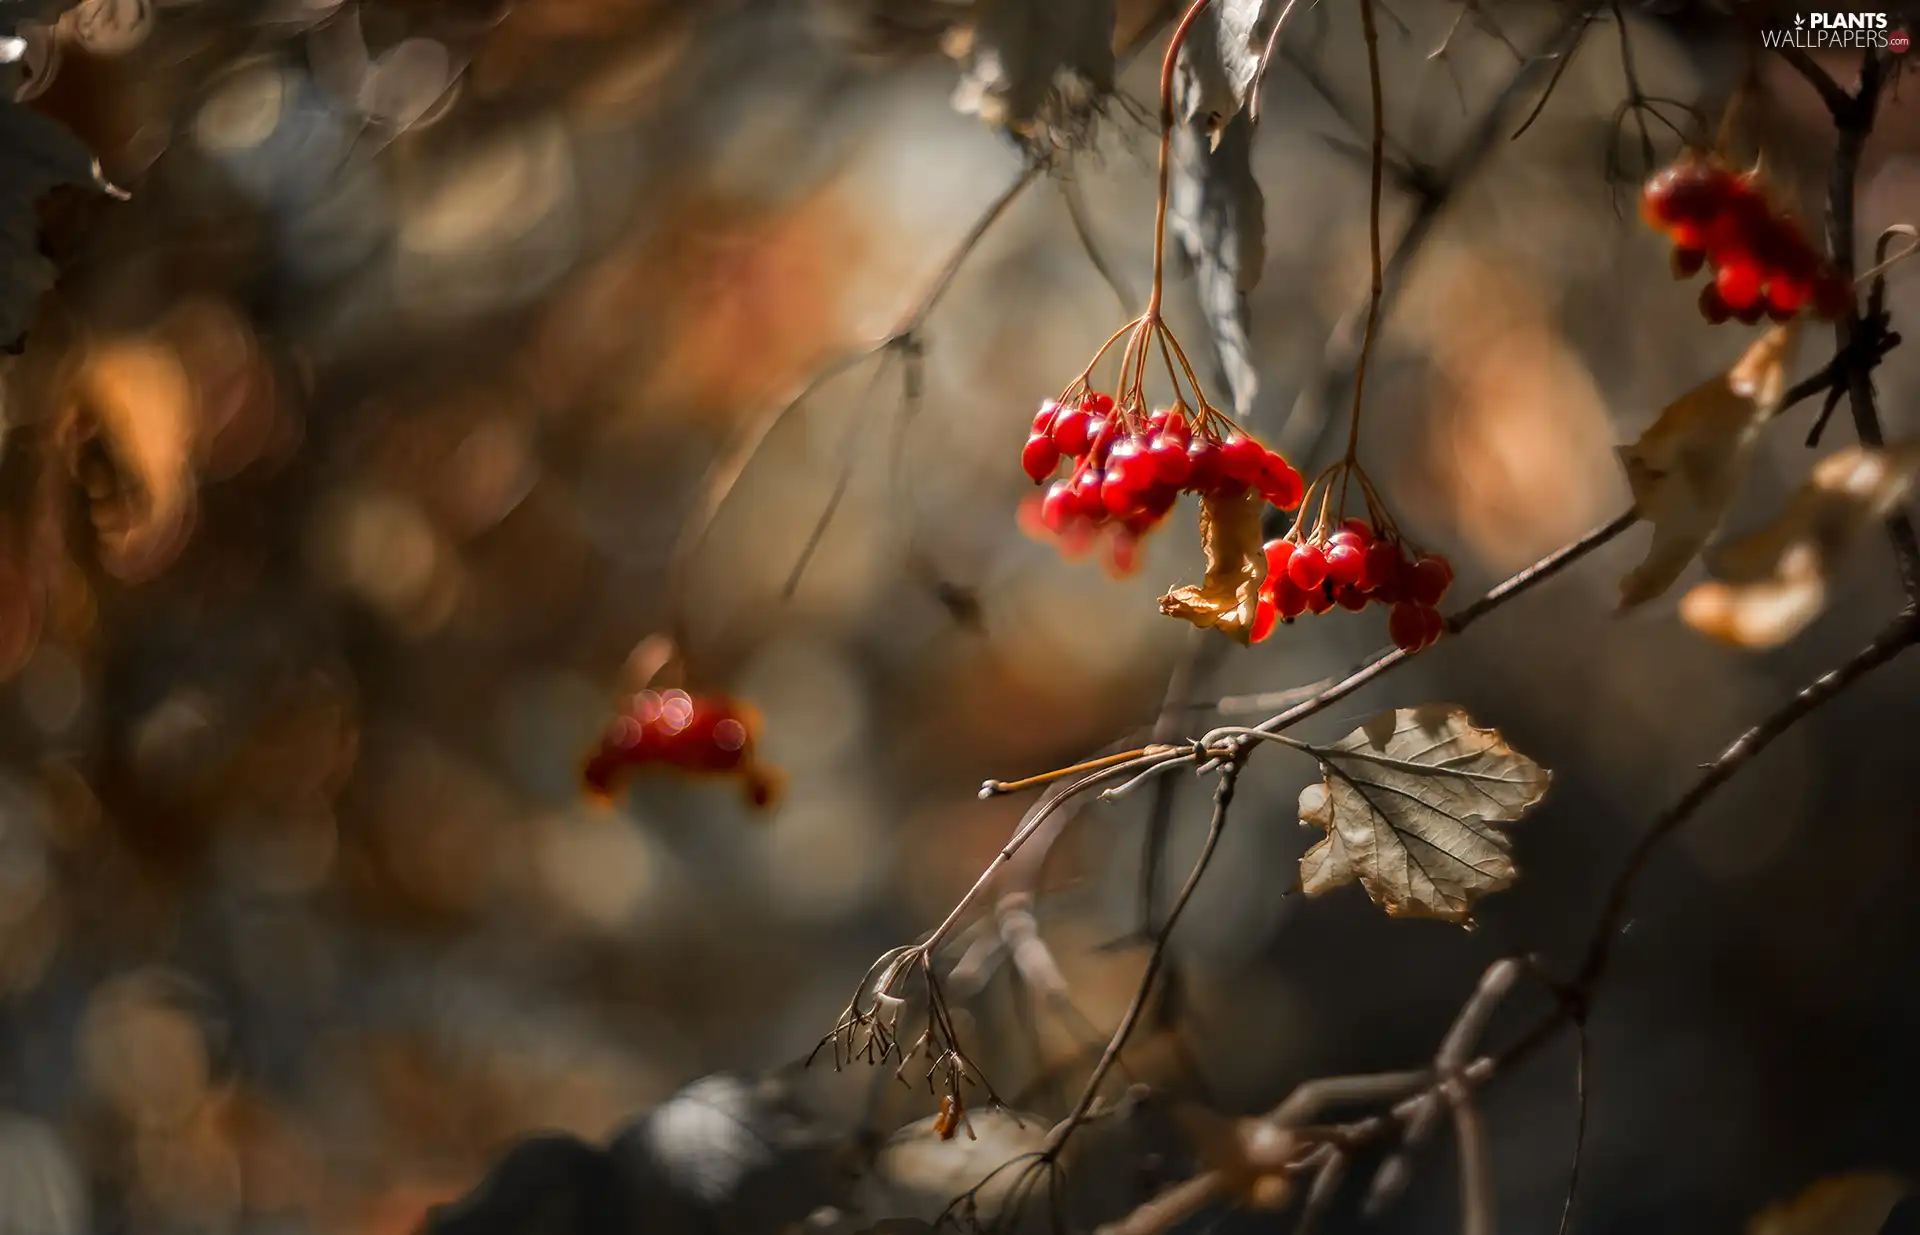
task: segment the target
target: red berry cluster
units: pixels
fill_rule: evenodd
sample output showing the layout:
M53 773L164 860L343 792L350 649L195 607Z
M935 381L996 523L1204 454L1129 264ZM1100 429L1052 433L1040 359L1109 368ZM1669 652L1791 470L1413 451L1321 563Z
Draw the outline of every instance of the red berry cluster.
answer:
M1290 622L1304 613L1323 614L1337 606L1357 613L1372 604L1389 606L1389 633L1396 646L1407 652L1421 651L1439 639L1445 623L1437 607L1454 578L1452 568L1442 555L1414 554L1396 537L1381 537L1369 523L1358 518L1345 520L1329 537L1303 540L1277 539L1264 545L1268 568L1250 637L1256 642L1269 638L1279 621Z
M1669 237L1673 244L1672 265L1676 278L1688 278L1708 266L1713 278L1702 290L1699 305L1704 318L1715 324L1734 318L1752 325L1765 316L1784 323L1810 307L1817 317L1829 320L1844 313L1852 292L1846 280L1831 270L1796 219L1774 207L1756 173L1738 174L1716 160L1691 154L1651 177L1643 188L1642 210L1646 221Z
M778 774L756 762L754 751L758 719L753 710L721 694L695 697L682 689L640 691L626 702L586 764L582 778L589 793L598 798L610 797L624 772L649 768L669 769L685 774L720 774L740 777L750 803L756 807L769 806L778 791Z
M1236 430L1222 439L1208 421L1190 422L1183 407L1165 408L1143 418L1122 413L1108 394L1089 391L1074 406L1047 401L1035 417L1022 456L1022 468L1036 484L1046 483L1065 459L1075 461L1069 476L1054 481L1037 505L1038 523L1068 547L1083 547L1101 528L1115 527L1114 555L1118 572L1128 574L1137 540L1163 521L1182 493L1231 497L1255 488L1267 501L1285 511L1298 507L1305 491L1302 477L1283 457Z

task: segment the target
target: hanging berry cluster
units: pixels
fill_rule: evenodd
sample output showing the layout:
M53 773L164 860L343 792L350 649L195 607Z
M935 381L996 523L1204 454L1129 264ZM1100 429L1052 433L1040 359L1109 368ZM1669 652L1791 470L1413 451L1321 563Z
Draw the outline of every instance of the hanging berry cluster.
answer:
M1772 203L1758 172L1737 173L1713 157L1690 153L1649 179L1643 189L1642 212L1646 221L1673 241L1672 266L1676 278L1689 278L1706 267L1713 276L1700 293L1700 313L1714 325L1734 318L1751 325L1766 317L1784 323L1807 309L1827 321L1845 312L1852 291L1814 247L1799 221Z
M1396 646L1411 654L1436 643L1445 625L1437 607L1453 581L1453 569L1442 555L1415 552L1394 534L1383 534L1364 519L1348 518L1329 536L1274 539L1264 546L1268 574L1261 590L1251 637L1256 643L1269 637L1280 622L1291 622L1305 613L1325 614L1337 606L1356 613L1373 604L1389 607L1389 633Z
M1181 403L1141 416L1136 400L1132 412L1106 393L1069 389L1067 396L1042 404L1022 453L1022 469L1038 485L1053 477L1063 461L1071 461L1070 474L1053 482L1034 509L1040 528L1059 539L1067 556L1074 556L1103 531L1112 529L1108 559L1116 574L1131 574L1139 540L1162 523L1182 493L1230 497L1252 490L1283 511L1297 508L1305 491L1301 476L1284 458L1233 427L1219 411L1205 407L1195 416Z
M685 775L720 775L738 779L750 805L760 809L773 804L781 779L777 771L757 761L755 750L760 720L752 708L723 695L694 696L682 689L642 690L627 700L584 767L583 782L591 797L609 799L626 773L641 770L668 770Z

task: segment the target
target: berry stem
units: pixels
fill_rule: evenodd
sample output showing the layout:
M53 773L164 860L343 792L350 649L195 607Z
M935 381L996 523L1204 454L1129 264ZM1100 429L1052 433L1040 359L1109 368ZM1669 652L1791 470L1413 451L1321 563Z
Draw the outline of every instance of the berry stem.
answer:
M1151 289L1144 319L1157 322L1162 301L1165 237L1170 192L1171 146L1174 121L1173 93L1174 75L1179 51L1197 16L1207 7L1209 0L1194 0L1173 32L1163 60L1160 86L1161 108L1161 129L1158 156L1158 186Z
M1371 278L1367 315L1356 369L1354 399L1345 459L1349 465L1356 462L1367 368L1376 332L1384 285L1381 237L1381 209L1384 181L1384 159L1385 141L1383 96L1374 0L1361 0L1360 7L1362 26L1367 51L1372 112L1372 137L1369 230ZM1345 497L1343 480L1342 507Z

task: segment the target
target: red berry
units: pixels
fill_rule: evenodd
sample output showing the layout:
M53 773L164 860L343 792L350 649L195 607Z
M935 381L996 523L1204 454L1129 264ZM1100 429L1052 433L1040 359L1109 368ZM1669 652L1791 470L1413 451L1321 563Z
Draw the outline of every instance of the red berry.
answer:
M1737 180L1730 171L1699 157L1688 157L1651 177L1643 187L1643 214L1656 226L1705 222L1725 209L1738 192Z
M1445 629L1445 618L1436 608L1427 607L1419 610L1423 621L1423 648L1431 646L1439 640Z
M1124 439L1114 446L1108 458L1101 494L1104 509L1113 516L1123 517L1141 509L1144 492L1152 483L1152 463L1133 439Z
M1414 604L1431 607L1439 603L1452 581L1452 570L1444 559L1433 555L1423 555L1407 569L1404 575L1407 599Z
M1711 324L1720 324L1730 319L1732 311L1721 296L1716 283L1710 282L1703 287L1698 302L1699 308L1704 318Z
M1364 610L1371 600L1366 593L1353 586L1343 586L1334 590L1335 603L1348 611L1357 612Z
M1060 451L1048 437L1037 434L1029 438L1023 450L1021 458L1023 470L1036 484L1044 482L1055 470L1061 458Z
M1267 452L1258 442L1237 432L1225 440L1221 445L1222 473L1245 487L1259 483L1263 473Z
M1768 315L1768 310L1764 300L1757 298L1754 303L1734 313L1734 319L1744 324L1750 325L1755 324Z
M1156 483L1147 487L1141 496L1140 501L1143 512L1155 523L1164 518L1177 502L1180 491L1171 485Z
M1292 620L1298 617L1307 610L1309 599L1309 592L1298 587L1290 578L1283 574L1276 579L1270 580L1278 614L1283 619Z
M1264 586L1259 593L1253 622L1250 631L1250 641L1256 643L1263 642L1273 633L1278 621L1277 601L1273 592Z
M1287 574L1289 562L1295 550L1294 542L1281 538L1268 541L1263 547L1269 584Z
M1676 246L1672 251L1670 257L1670 267L1674 278L1679 279L1691 278L1701 270L1705 263L1707 255L1703 249L1694 247Z
M1039 511L1040 522L1048 530L1056 534L1063 531L1071 519L1078 515L1078 507L1071 480L1056 481L1041 500Z
M1269 455L1268 463L1278 466L1270 466L1263 474L1261 481L1262 493L1266 500L1277 508L1290 511L1296 509L1304 498L1304 483L1298 472L1276 455Z
M1349 517L1342 522L1335 536L1349 535L1355 538L1360 547L1365 548L1375 540L1374 528L1366 520L1356 517Z
M1078 472L1071 482L1071 496L1074 514L1095 524L1105 521L1106 510L1102 496L1105 474L1101 469L1089 467Z
M1311 543L1297 545L1288 563L1287 573L1296 585L1310 592L1320 587L1327 575L1327 563L1324 553L1318 545Z
M1368 546L1364 555L1363 587L1370 591L1376 591L1394 580L1397 576L1401 561L1398 547L1388 541L1376 541Z
M1106 563L1107 573L1114 578L1127 578L1137 573L1139 566L1139 539L1133 532L1123 528L1115 532L1108 542Z
M1095 426L1094 417L1083 409L1065 408L1058 411L1051 424L1050 435L1054 445L1064 456L1079 457L1088 451Z
M1186 482L1191 469L1187 442L1163 432L1152 439L1147 452L1152 461L1157 478L1161 483L1178 487Z
M1032 432L1036 435L1042 435L1049 434L1053 423L1060 410L1059 404L1050 399L1042 403L1032 422Z
M1149 426L1155 435L1170 438L1177 441L1184 447L1191 439L1192 435L1190 426L1182 413L1176 408L1166 408L1155 412L1149 419Z
M1763 276L1760 267L1749 259L1721 265L1716 273L1714 285L1723 303L1736 314L1755 307L1760 298Z
M1769 311L1791 316L1805 306L1812 293L1811 281L1784 274L1775 274L1768 284L1766 294Z
M1316 615L1321 615L1330 611L1334 606L1335 602L1331 591L1324 585L1306 590L1307 610Z
M1088 457L1095 463L1104 465L1110 451L1120 439L1123 432L1118 418L1110 416L1101 416L1094 419L1088 453Z
M1188 448L1189 470L1186 485L1187 490L1202 493L1211 492L1224 475L1220 445L1202 437L1193 439Z
M1424 611L1420 606L1403 602L1394 605L1389 614L1389 634L1392 642L1402 651L1410 653L1420 650L1424 645L1427 626Z
M1082 397L1081 407L1094 416L1105 416L1112 412L1115 406L1113 398L1109 395L1099 392L1089 392Z
M1329 544L1324 553L1325 563L1325 575L1328 581L1339 587L1351 587L1357 585L1364 576L1365 554L1349 541L1340 541Z

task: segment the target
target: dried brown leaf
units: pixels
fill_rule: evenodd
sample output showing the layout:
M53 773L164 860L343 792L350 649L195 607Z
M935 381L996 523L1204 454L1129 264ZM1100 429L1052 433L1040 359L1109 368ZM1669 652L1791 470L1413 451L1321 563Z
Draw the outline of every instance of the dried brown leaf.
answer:
M92 345L81 359L69 386L71 436L68 455L76 476L88 492L104 562L120 578L146 578L170 562L182 540L194 507L196 486L192 468L197 435L195 391L183 365L172 348L150 341L129 339Z
M1768 1205L1748 1222L1747 1235L1878 1235L1893 1207L1911 1191L1907 1182L1897 1176L1878 1172L1858 1172L1822 1177L1791 1200Z
M1496 731L1476 728L1461 707L1437 703L1380 713L1333 746L1319 750L1325 781L1303 789L1299 803L1301 823L1328 833L1301 858L1301 888L1312 896L1355 881L1390 915L1466 922L1478 898L1511 885L1519 874L1509 855L1510 837L1496 825L1516 821L1543 798L1551 773L1510 747Z
M1231 497L1208 496L1202 500L1199 521L1207 568L1204 583L1175 588L1160 599L1161 613L1180 618L1200 628L1216 628L1244 645L1248 642L1266 566L1260 522L1264 499L1254 490Z
M1178 66L1182 119L1201 120L1217 145L1220 132L1246 105L1268 32L1270 0L1213 0L1182 46Z
M962 74L952 100L956 109L1045 145L1074 145L1084 138L1097 101L1113 89L1115 0L976 0L969 24L954 28L947 41L947 50L961 62Z
M1769 330L1728 371L1692 389L1665 408L1656 422L1634 444L1619 449L1639 516L1655 524L1646 559L1622 580L1620 608L1623 612L1661 595L1674 583L1715 532L1747 467L1759 428L1778 407L1784 391L1784 364L1795 335L1792 323Z
M1858 536L1906 500L1920 474L1920 445L1909 444L1882 449L1850 448L1820 461L1774 522L1717 553L1714 565L1718 578L1694 587L1681 602L1681 618L1701 633L1741 648L1769 648L1788 641L1812 622L1826 606L1831 574Z

